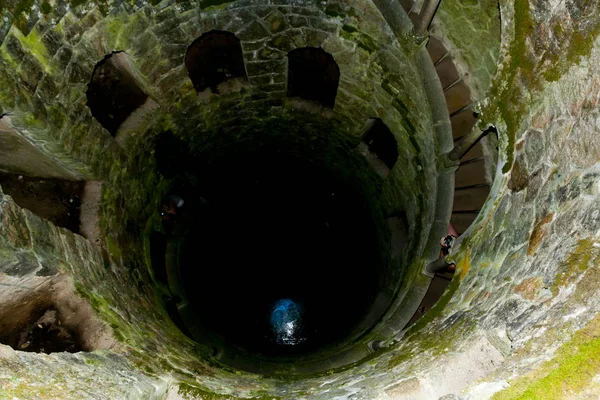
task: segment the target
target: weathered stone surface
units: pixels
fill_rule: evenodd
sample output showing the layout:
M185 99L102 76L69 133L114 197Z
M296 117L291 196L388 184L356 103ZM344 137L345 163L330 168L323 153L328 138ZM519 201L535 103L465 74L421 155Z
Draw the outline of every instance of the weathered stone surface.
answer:
M324 32L319 31L311 29L305 29L303 30L306 40L306 45L310 47L321 47L323 43L326 39L328 35Z
M261 22L257 21L253 21L247 26L235 33L237 37L244 41L254 41L262 39L269 36L269 33L265 27Z
M3 46L12 59L16 62L20 62L23 58L25 54L23 47L18 39L13 35L9 35L5 38Z
M9 276L18 277L22 277L32 273L40 268L37 258L30 253L24 252L17 252L12 254L11 253L12 258L3 258L0 262L0 272L1 272Z
M490 398L515 398L526 392L543 399L549 390L557 397L598 397L595 364L576 361L598 359L597 346L599 304L597 297L599 198L597 91L600 60L597 2L575 0L567 2L501 1L502 46L499 69L495 73L499 25L495 1L449 2L443 2L433 29L452 43L459 59L459 71L470 73L473 94L483 101L482 117L497 127L500 137L500 163L507 166L497 171L491 197L469 234L461 239L451 256L457 261L457 275L440 306L396 344L351 370L287 382L228 372L199 363L195 347L165 321L152 302L147 286L139 242L122 239L123 222L146 217L156 208L164 182L154 174L152 160L139 155L150 148L152 133L140 132L129 148L121 149L98 127L93 128L85 107L85 89L97 58L90 58L91 48L77 47L84 32L99 32L104 16L101 8L82 3L58 22L66 44L49 60L56 48L56 38L44 27L46 42L36 39L37 10L26 8L35 17L18 21L31 36L8 33L2 46L0 86L2 112L20 112L29 115L43 107L32 96L32 88L44 96L44 109L22 125L41 127L31 139L44 148L64 147L63 153L51 151L64 166L75 160L100 173L107 182L102 223L109 236L105 243L116 262L106 266L99 251L79 237L60 233L63 246L43 238L57 232L35 222L33 248L51 256L63 251L65 263L54 266L73 275L107 320L118 327L132 350L124 357L102 353L97 365L87 354L42 356L0 349L1 395L65 398L72 393L92 393L111 398L162 398L173 380L205 387L198 397L227 392L233 397L329 398L379 398L402 379L424 398ZM323 4L277 1L278 7L259 5L239 35L246 53L260 52L266 42L283 53L307 45L321 45L335 55L343 74L340 101L334 110L335 131L353 143L361 139L357 123L376 116L381 118L396 134L403 167L393 171L379 189L388 210L404 205L413 230L427 230L428 200L410 195L435 190L428 177L433 175L434 146L427 123L427 101L408 102L421 88L419 74L403 51L413 49L407 39L391 57L389 39L377 32L390 30L371 2L330 2ZM255 3L202 2L197 24L186 22L180 32L166 28L187 6L169 0L154 6L142 1L116 15L115 37L128 36L127 25L136 39L121 41L168 117L156 120L155 131L180 125L178 134L203 131L194 139L199 148L212 142L211 155L220 151L215 116L232 118L231 132L260 122L282 98L285 68L269 69L250 63L249 70L258 75L250 84L273 88L273 98L252 88L213 96L206 104L200 104L183 74L168 75L177 66L166 58L181 54L181 49L163 44L184 46L209 29L228 29L206 13L235 13ZM2 250L20 248L30 255L28 226L1 200L1 222ZM440 372L470 371L455 360L482 362L481 377L458 375L452 387L439 384ZM268 25L268 15L285 15L290 28ZM483 329L492 339L482 352L476 333ZM40 69L57 79L35 85ZM337 37L336 28L344 24L358 29ZM16 69L22 63L21 71L32 71L21 84ZM381 84L391 73L401 76L383 88ZM143 375L124 358L138 362L148 375ZM219 20L237 28L234 16ZM581 380L563 380L574 370ZM93 131L94 144L82 151ZM49 125L65 121L57 132ZM172 118L185 110L186 120ZM494 346L502 349L502 358L492 351ZM67 380L69 389L56 389ZM109 41L98 36L101 47ZM291 112L284 105L276 112ZM156 34L150 29L162 22ZM543 222L553 212L552 221Z
M272 34L279 33L287 29L287 22L285 16L279 10L275 10L268 14L264 19Z
M246 69L249 76L258 76L262 75L284 73L285 63L281 61L258 61L256 62L248 62L246 65Z
M35 147L24 137L6 124L0 120L0 164L4 169L16 174L23 174L31 176L37 176L53 178L74 178L77 176L61 166L46 153Z
M497 62L500 50L500 40L501 20L497 1L490 0L477 0L466 3L459 1L451 0L445 2L441 5L433 24L433 31L437 38L441 38L445 47L452 52L452 57L460 72L468 82L471 87L475 99L483 99L490 85L498 67Z
M527 187L529 183L529 175L526 167L522 165L521 161L516 161L513 166L511 173L511 178L508 183L508 187L512 190L516 192L521 191Z

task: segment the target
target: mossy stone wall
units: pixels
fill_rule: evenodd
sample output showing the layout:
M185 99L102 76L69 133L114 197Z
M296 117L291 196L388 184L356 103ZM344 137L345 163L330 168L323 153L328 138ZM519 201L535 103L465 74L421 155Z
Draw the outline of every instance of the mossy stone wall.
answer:
M101 223L110 260L91 258L92 264L84 267L75 259L84 255L68 246L65 257L55 255L53 245L46 249L52 257L69 260L55 269L73 276L80 291L112 326L128 353L115 355L123 365L136 364L162 391L165 382L173 380L202 395L227 392L238 397L258 397L279 382L212 366L202 360L210 350L197 346L180 333L166 317L147 268L142 236L160 224L156 214L161 196L168 190L169 182L156 172L153 140L164 131L171 131L190 144L191 151L215 157L238 144L254 141L266 125L274 128L265 141L284 140L295 145L304 156L347 174L355 172L380 222L380 242L390 242L383 217L399 209L405 209L411 226L427 226L432 217L430 193L435 193L436 151L429 106L420 83L421 77L413 58L416 48L407 38L398 41L375 6L368 2L282 2L266 6L259 2L213 4L165 1L156 4L119 2L81 3L54 1L41 3L33 1L11 4L3 10L9 22L3 26L0 50L0 110L10 114L13 126L39 148L49 148L55 162L85 178L104 182ZM113 51L125 51L132 61L136 77L145 92L159 105L156 111L143 116L141 123L115 139L94 119L86 105L86 89L96 63ZM187 46L204 32L214 29L231 30L241 39L248 79L241 91L205 98L196 96L183 62ZM322 47L333 55L341 70L342 76L334 110L300 110L285 97L287 51L304 46ZM366 121L378 117L385 122L397 138L400 158L386 183L379 181L357 154L348 156L359 141ZM423 249L427 236L427 230L412 229L413 247ZM96 393L110 393L106 387L96 381L80 384ZM388 268L387 285L392 287L400 275L396 268ZM54 373L46 371L42 374L51 382L62 380L62 366ZM50 227L42 235L51 242L58 234ZM99 373L110 373L110 364L97 364ZM310 382L295 388L297 394L309 390ZM5 252L12 256L22 250L8 246ZM7 226L18 226L18 218L7 220ZM421 260L415 260L415 268L421 268ZM63 232L67 239L80 238Z
M598 397L600 390L594 379L600 372L594 360L598 359L597 320L600 310L598 295L598 228L600 224L600 150L596 144L598 133L598 102L600 98L600 43L595 32L599 14L597 2L583 0L539 2L501 0L502 36L500 64L482 108L483 120L496 125L500 136L500 160L491 195L476 223L459 242L450 257L457 262L457 274L441 302L397 343L374 354L370 360L346 370L290 381L237 373L197 363L194 351L202 353L173 329L165 335L166 318L154 309L149 290L146 296L130 296L130 285L142 284L126 277L137 272L115 269L115 282L124 282L110 289L97 286L89 295L106 318L112 318L132 352L125 358L136 361L155 382L186 382L182 394L207 398L331 398L434 399L450 394L457 398L548 398ZM54 384L62 379L96 393L109 393L108 384L79 379L51 357L47 364L55 367L46 380L28 375L29 383ZM204 15L183 3L161 3L135 18L139 20L167 21L187 12ZM152 89L161 81L169 89L166 79L172 69L153 58L156 66L146 65L132 49L130 54ZM15 105L31 111L37 104L26 84L14 78L8 83ZM67 14L76 25L105 20L102 12L90 6ZM15 77L34 60L12 62L4 43L1 57ZM147 46L182 56L186 44L167 46L149 38ZM332 18L347 18L342 10L326 6L325 13ZM204 10L226 13L231 4L212 4ZM2 356L2 371L14 371L22 360L10 363ZM88 281L82 272L76 272L88 292L98 280ZM96 40L87 42L85 33L79 35L93 56ZM194 107L195 94L191 92L180 101ZM184 79L186 71L177 71L182 87L192 88ZM357 38L365 43L356 51L368 53L369 39ZM126 368L122 373L132 378L138 371ZM401 128L390 126L402 143ZM76 65L86 65L85 59L68 67L72 75ZM379 116L391 126L394 117ZM117 308L115 304L128 304L128 311ZM134 385L145 391L145 380ZM397 113L384 105L382 112ZM564 55L559 62L550 54ZM10 229L16 229L21 225L11 222ZM43 54L34 45L33 54ZM264 60L265 66L279 63ZM181 107L175 100L166 104ZM508 185L511 179L520 185Z
M432 24L432 34L441 39L452 58L463 78L470 85L472 100L477 101L484 99L496 73L500 49L501 25L501 18L498 0L443 0Z

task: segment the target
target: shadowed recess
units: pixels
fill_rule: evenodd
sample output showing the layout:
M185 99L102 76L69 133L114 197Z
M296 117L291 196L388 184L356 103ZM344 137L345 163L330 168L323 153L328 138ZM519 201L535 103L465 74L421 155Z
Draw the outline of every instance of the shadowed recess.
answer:
M379 119L375 119L373 125L362 140L367 144L370 153L374 153L391 171L399 156L397 143L394 136L386 125Z
M288 97L299 97L308 100L316 101L326 107L334 108L340 76L340 70L332 55L320 48L306 47L293 50L288 55L289 61L288 68Z
M122 52L118 52L108 55L96 65L86 93L87 99L87 104L96 120L114 136L115 136L121 124L128 118L130 114L142 105L148 97L139 86L131 71L129 56Z
M240 41L233 33L214 30L204 34L190 45L185 56L185 64L190 78L197 92L201 92L210 87L213 92L217 93L217 85L227 80L238 77L245 77L246 74Z
M200 326L206 327L208 335L249 353L276 356L310 353L323 345L331 345L346 338L370 309L381 279L380 270L376 267L381 261L372 217L364 195L354 182L343 179L329 171L287 154L276 155L271 152L248 151L233 157L229 156L203 167L199 186L181 187L180 191L196 205L191 226L185 237L179 267L187 299L193 308Z

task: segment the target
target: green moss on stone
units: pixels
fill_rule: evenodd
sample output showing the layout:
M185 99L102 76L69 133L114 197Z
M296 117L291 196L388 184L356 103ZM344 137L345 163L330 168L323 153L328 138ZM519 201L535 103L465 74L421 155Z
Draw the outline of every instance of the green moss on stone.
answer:
M469 81L474 84L478 94L483 95L489 89L492 79L497 69L497 58L500 50L501 32L500 18L497 0L443 0L434 20L434 33L446 38L458 48L460 62L465 63L470 75Z
M342 29L343 31L351 34L357 32L358 30L359 29L355 27L347 24L344 24L342 27Z
M469 253L465 253L462 257L456 256L461 260L458 264L456 273L452 281L440 298L431 309L407 330L405 336L411 344L418 345L419 351L430 350L434 350L438 353L452 347L452 343L463 334L465 324L460 322L445 330L445 332L442 339L437 331L431 332L423 332L424 328L431 322L440 317L442 313L460 286L462 281L466 275L470 268L470 257ZM392 368L406 361L411 358L413 349L409 346L392 357L388 364L388 368Z
M461 282L460 278L455 277L450 284L444 293L431 309L413 325L409 329L407 332L407 335L411 335L416 332L425 327L429 323L439 316L451 299L456 291L459 287Z
M201 0L200 3L200 8L207 11L215 11L220 9L224 9L226 8L228 4L232 2L232 0Z
M23 118L24 122L26 123L28 127L36 128L40 129L45 127L45 126L44 122L40 120L32 113L27 113Z
M506 154L506 163L502 168L503 173L509 172L512 167L514 156L514 148L523 117L523 113L526 108L526 97L521 81L526 81L528 89L532 90L538 87L537 81L534 72L534 63L528 52L528 39L534 34L534 24L531 14L529 0L516 0L514 4L515 13L514 24L515 34L508 52L509 62L505 64L501 74L497 76L490 92L491 102L484 111L484 118L492 121L500 116L506 125L507 146L505 150Z
M13 17L14 21L14 25L21 30L25 30L26 25L27 23L27 19L32 8L35 2L34 0L22 0L17 2L13 7L8 7L8 10L12 12Z
M233 396L218 394L199 388L191 384L185 383L180 383L179 385L178 394L191 399L214 400L242 400L241 398ZM250 400L280 400L280 397L269 395L267 392L263 391L250 398L244 398Z
M560 288L565 286L575 277L586 270L589 266L590 261L597 252L593 246L593 241L590 239L586 239L579 241L575 249L563 264L564 266L555 278L553 285L551 289L553 294L557 295Z
M564 34L564 28L558 23L549 29L554 32L560 51L553 50L545 52L543 60L537 61L536 55L531 53L533 38L536 34L534 30L535 24L531 14L529 0L515 0L514 5L514 36L507 53L508 60L496 78L490 92L490 103L484 108L483 117L486 122L493 123L496 118L502 119L506 125L507 146L505 150L506 156L506 163L502 168L503 173L507 173L512 167L514 159L514 148L518 134L521 130L525 111L530 108L531 97L542 90L544 81L556 81L562 77L570 67L579 63L582 57L589 55L597 38L600 34L600 22L596 21L590 26L585 28L585 33L581 30L576 29L571 35ZM595 10L588 10L590 15Z
M69 1L72 7L77 7L86 3L88 1L84 0L71 0Z
M86 357L84 360L86 364L94 366L97 366L101 364L99 361L99 360Z
M48 1L44 1L41 5L40 8L43 14L47 15L51 13L53 9L51 5L50 5Z
M110 254L114 259L119 260L121 259L121 249L117 240L117 239L109 235L106 238L106 243L107 249Z
M122 49L120 41L122 40L126 40L129 38L122 38L121 34L124 28L124 20L121 18L112 18L108 20L105 20L106 22L104 29L105 34L109 40L110 45L117 49Z
M33 29L27 36L23 36L19 34L14 33L20 41L24 49L29 51L36 59L45 71L47 73L52 73L53 71L51 60L48 50L43 41L37 29Z
M379 49L379 47L375 39L369 35L363 32L359 31L359 29L352 25L344 24L340 33L341 37L347 40L354 41L358 47L366 51L371 54Z
M558 41L558 47L566 49L566 56L561 52L546 52L546 57L545 61L548 67L543 73L544 78L549 82L558 81L568 70L571 66L579 64L582 58L589 55L593 47L594 43L600 34L600 21L596 20L591 26L586 26L585 32L577 29L570 35L566 34L560 22L553 26L554 40Z
M553 400L579 398L577 394L583 391L600 372L600 315L591 320L584 328L574 334L572 338L558 349L552 360L546 362L534 371L512 382L510 387L493 395L492 400L532 400L536 399Z
M361 33L358 43L359 48L361 48L365 50L369 53L373 53L379 49L379 47L377 44L376 40L367 34L363 33Z

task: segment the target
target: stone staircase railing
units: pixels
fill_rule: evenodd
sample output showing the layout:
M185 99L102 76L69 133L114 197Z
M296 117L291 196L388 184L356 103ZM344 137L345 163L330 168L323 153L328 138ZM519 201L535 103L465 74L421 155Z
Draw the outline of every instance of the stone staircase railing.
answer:
M417 41L421 42L428 38L427 49L442 85L450 118L455 147L449 155L451 162L458 162L458 168L455 178L455 188L454 203L451 222L459 234L465 231L474 221L487 198L490 190L490 185L485 175L483 146L479 140L484 136L475 126L478 118L473 109L474 100L469 87L459 72L451 54L437 37L427 32L430 23L441 0L425 0L420 12L415 11L416 2L412 0L400 0L401 5L409 15L415 26L414 33Z

